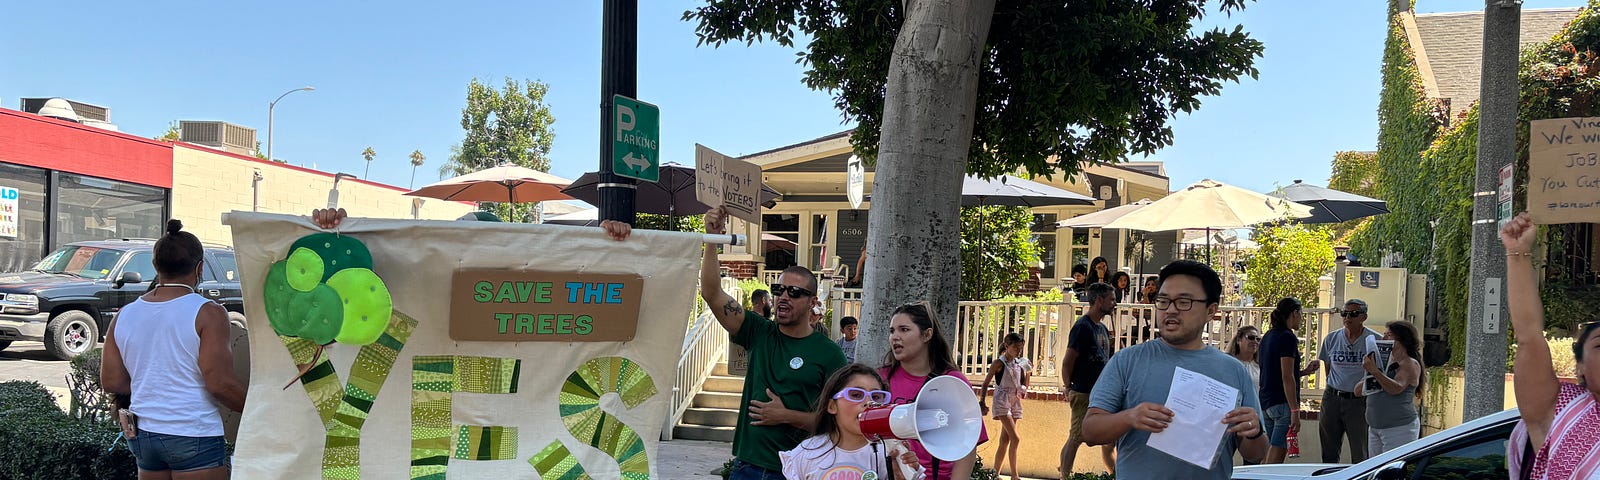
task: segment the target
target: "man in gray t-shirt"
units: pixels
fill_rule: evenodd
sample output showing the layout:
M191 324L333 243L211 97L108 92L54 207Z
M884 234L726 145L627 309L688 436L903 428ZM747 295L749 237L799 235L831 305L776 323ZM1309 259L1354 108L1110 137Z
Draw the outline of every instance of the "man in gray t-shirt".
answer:
M1349 299L1341 313L1344 327L1329 333L1320 344L1319 357L1323 362L1328 375L1327 386L1323 394L1319 425L1323 463L1340 463L1342 441L1349 440L1352 463L1359 463L1367 458L1366 398L1353 393L1366 374L1362 359L1371 352L1371 341L1380 335L1364 326L1368 310L1366 302L1358 299Z
M1160 338L1118 351L1106 366L1090 394L1088 414L1083 424L1083 436L1090 445L1117 443L1116 472L1120 478L1204 478L1225 479L1231 477L1233 453L1237 450L1246 460L1259 461L1266 455L1267 443L1260 424L1259 401L1248 373L1240 361L1204 343L1200 334L1218 308L1222 287L1217 274L1205 265L1189 261L1178 261L1163 267L1155 303ZM1152 433L1164 431L1174 419L1172 411L1165 406L1176 367L1187 369L1238 389L1234 407L1221 420L1229 427L1218 443L1210 465L1205 469L1146 445Z

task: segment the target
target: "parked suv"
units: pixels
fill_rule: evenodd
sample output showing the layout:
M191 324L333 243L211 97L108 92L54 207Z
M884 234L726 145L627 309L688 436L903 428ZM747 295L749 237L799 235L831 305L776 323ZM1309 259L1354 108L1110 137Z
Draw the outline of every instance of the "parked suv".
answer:
M26 272L0 273L0 351L9 346L12 341L42 341L50 354L61 359L69 359L94 347L117 312L151 288L156 276L152 261L154 240L124 239L72 243L52 252ZM242 298L234 253L229 247L206 245L198 293L224 306L232 320L243 324Z

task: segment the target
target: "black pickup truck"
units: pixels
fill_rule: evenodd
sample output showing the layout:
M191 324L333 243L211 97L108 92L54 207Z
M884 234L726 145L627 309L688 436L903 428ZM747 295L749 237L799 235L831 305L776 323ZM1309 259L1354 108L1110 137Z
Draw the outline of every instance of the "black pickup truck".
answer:
M9 346L12 341L42 341L50 354L62 359L69 359L94 347L117 312L147 291L155 280L151 240L126 239L71 243L51 253L26 272L0 273L0 351ZM198 293L224 306L233 321L243 324L243 304L234 253L229 247L207 245Z

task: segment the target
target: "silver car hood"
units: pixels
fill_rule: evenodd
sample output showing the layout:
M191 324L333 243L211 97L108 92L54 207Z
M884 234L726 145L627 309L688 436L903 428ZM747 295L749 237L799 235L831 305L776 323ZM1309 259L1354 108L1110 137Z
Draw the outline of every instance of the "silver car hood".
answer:
M1328 469L1349 467L1349 464L1310 464L1292 463L1286 464L1239 466L1234 467L1233 479L1273 480L1310 478L1318 472Z

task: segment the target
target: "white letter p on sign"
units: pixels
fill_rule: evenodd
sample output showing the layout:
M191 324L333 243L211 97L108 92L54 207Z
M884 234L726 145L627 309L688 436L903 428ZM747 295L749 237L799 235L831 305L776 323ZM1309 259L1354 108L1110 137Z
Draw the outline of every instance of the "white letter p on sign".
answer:
M635 125L635 114L632 108L624 105L615 105L616 117L616 123L615 135L617 141L622 141L622 133L625 131L631 131Z

